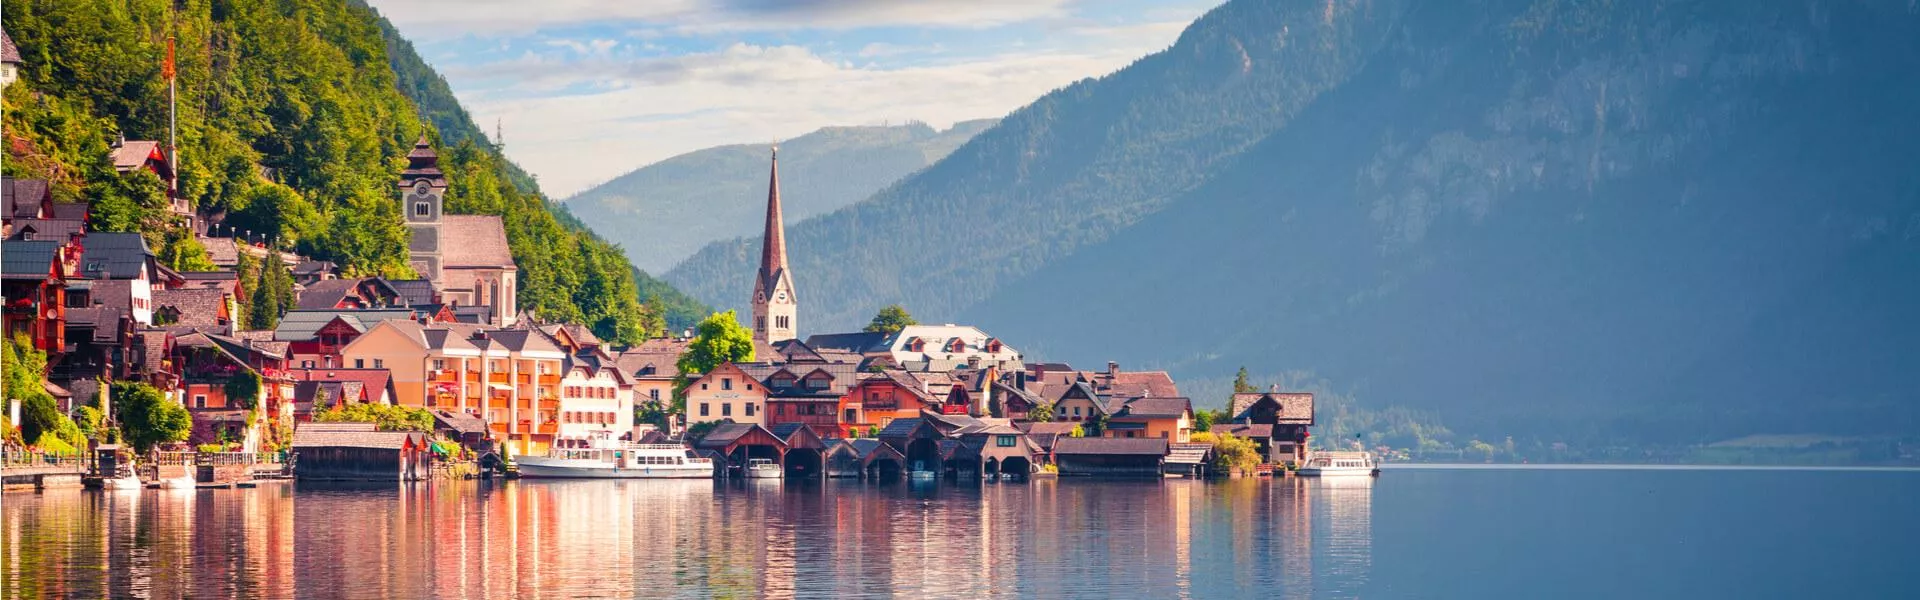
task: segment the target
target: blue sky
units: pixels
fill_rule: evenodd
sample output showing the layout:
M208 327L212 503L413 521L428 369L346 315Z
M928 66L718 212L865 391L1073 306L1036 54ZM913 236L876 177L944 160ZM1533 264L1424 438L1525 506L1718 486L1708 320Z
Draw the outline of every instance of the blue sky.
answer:
M547 192L561 198L634 169L677 154L721 144L770 142L830 125L859 125L920 120L941 128L961 120L1000 116L1076 79L1101 76L1171 44L1185 26L1216 1L1058 0L727 0L700 2L688 0L371 0L447 79L476 120L491 132L497 119L504 127L508 155L538 176Z

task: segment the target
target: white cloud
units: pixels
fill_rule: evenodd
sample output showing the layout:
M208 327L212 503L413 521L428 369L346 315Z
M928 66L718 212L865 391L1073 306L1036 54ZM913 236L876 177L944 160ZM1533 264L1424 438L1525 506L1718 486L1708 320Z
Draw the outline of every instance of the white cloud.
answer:
M1068 0L917 0L909 3L891 0L729 0L720 2L688 0L542 0L535 5L524 0L375 0L376 8L412 38L446 38L471 34L529 32L546 27L625 22L668 24L681 33L703 33L813 29L835 30L887 26L914 26L984 28L1024 21L1065 16Z
M543 75L531 75L543 66L528 62L529 80L544 86L575 85L585 81L620 83L600 93L530 96L507 90L459 94L479 122L505 119L509 155L539 176L546 191L560 198L644 165L685 152L729 143L756 143L797 136L823 126L918 119L940 127L961 120L1001 116L1071 81L1110 72L1167 43L1141 39L1137 45L1092 51L996 55L938 65L891 68L837 64L796 45L767 47L737 44L717 52L629 62L604 61L585 65L555 65Z

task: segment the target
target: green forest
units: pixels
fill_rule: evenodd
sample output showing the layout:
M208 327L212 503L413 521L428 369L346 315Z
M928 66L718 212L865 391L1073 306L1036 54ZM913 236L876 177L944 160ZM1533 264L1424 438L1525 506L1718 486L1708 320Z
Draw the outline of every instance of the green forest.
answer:
M170 36L177 66L179 187L182 196L202 212L307 256L340 264L344 275L412 278L395 184L410 145L422 134L435 141L451 181L449 213L501 215L521 274L520 309L545 320L583 323L612 343L632 343L666 329L663 311L641 303L643 292L669 311L698 312L698 304L631 269L619 248L591 234L575 219L553 208L526 174L494 152L434 74L373 10L360 3L234 0L4 1L4 26L23 56L22 78L5 93L6 176L49 179L58 200L93 202L92 228L101 231L139 231L173 266L203 269L204 252L167 211L164 182L147 172L118 175L107 156L115 139L165 141L168 134L168 89L163 70ZM407 60L390 62L389 50L404 51Z

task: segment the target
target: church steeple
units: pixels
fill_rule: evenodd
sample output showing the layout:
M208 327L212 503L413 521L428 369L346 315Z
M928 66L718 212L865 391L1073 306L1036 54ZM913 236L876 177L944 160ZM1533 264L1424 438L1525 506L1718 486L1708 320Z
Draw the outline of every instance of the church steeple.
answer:
M796 335L797 299L794 293L784 236L784 223L779 192L777 145L772 150L766 218L760 267L757 273L752 303L754 338L759 341L770 343L793 339Z

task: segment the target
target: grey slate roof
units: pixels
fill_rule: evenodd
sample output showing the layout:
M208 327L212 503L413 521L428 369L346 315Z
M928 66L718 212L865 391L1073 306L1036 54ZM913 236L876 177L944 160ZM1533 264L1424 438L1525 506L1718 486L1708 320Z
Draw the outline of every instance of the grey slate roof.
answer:
M434 304L433 286L431 280L421 279L402 280L388 279L382 279L387 285L399 293L400 303L409 306L424 306Z
M296 310L287 312L274 331L273 339L279 341L304 341L314 339L320 329L337 318L341 318L361 333L382 321L401 319L411 320L414 314L411 309L364 309L360 310Z
M73 234L82 234L86 232L85 222L78 219L44 219L22 218L15 219L12 235L7 239L20 240L39 240L63 242L70 240Z
M45 202L49 201L50 189L48 182L43 179L29 179L5 178L0 180L0 198L4 199L5 216L12 218L33 218L43 216L38 213Z
M22 279L44 279L51 273L60 243L51 241L6 241L0 244L0 274L7 278Z
M172 326L209 327L219 327L220 311L225 303L228 294L218 288L202 288L200 289L173 289L152 291L154 309L171 308L179 312L179 318Z
M853 333L819 334L810 336L805 340L805 344L816 351L834 350L855 353L886 350L884 343L890 335L883 333L855 332Z
M154 255L141 235L136 233L97 232L88 234L83 242L84 250L81 260L81 274L92 279L138 279L143 270L147 269Z

